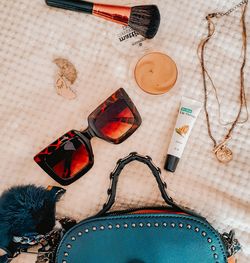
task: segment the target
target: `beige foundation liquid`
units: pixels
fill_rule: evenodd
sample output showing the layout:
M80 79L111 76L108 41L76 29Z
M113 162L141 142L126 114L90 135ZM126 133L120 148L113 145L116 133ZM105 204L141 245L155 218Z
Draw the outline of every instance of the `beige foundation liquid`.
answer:
M158 52L153 52L148 54L147 54L140 59L136 65L134 71L135 79L137 83L141 89L148 93L157 95L166 93L173 87L176 82L178 74L177 66L173 60L168 56L162 53Z

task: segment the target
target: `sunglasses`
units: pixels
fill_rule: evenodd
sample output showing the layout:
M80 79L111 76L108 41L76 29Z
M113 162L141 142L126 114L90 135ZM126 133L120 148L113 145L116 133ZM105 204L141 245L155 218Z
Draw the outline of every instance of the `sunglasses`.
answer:
M134 133L141 123L141 117L135 106L123 88L121 88L112 95L88 116L88 128L83 131L72 130L65 134L34 157L35 162L49 175L56 181L62 185L68 185L77 180L91 169L94 163L94 157L90 141L94 137L98 137L108 142L115 144L119 144L121 143Z

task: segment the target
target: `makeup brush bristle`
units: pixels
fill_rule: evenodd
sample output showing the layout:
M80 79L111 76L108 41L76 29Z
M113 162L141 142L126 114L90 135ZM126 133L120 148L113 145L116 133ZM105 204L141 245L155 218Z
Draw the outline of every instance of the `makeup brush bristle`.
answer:
M158 7L155 5L144 5L140 6L136 6L131 8L131 14L129 20L129 26L138 32L143 36L147 38L152 39L156 34L158 30L160 24L161 16L160 18L160 13Z

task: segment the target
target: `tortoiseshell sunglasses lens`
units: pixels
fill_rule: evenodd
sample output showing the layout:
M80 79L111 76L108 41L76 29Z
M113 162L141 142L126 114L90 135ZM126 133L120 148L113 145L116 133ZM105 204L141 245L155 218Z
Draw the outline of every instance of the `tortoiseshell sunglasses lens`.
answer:
M40 166L43 165L42 169L51 170L55 176L59 177L61 181L65 181L73 179L77 175L81 172L85 170L90 169L92 165L92 158L90 152L87 145L79 135L74 132L76 131L70 131L49 146L37 155L36 155L34 159Z
M98 131L104 136L115 140L121 137L129 131L132 127L135 121L133 114L129 108L124 101L125 100L118 100L117 102L112 105L103 112L98 116L98 119L96 119L95 126Z
M141 119L139 114L134 105L126 93L123 89L120 89L109 98L95 111L91 114L89 122L91 127L96 132L98 136L108 141L111 141L115 143L120 143L134 132L138 128L141 123Z

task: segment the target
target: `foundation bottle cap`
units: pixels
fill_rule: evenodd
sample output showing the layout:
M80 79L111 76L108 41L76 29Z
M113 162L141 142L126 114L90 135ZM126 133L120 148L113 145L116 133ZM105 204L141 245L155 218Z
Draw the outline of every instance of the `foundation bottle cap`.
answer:
M172 155L167 155L167 158L165 164L164 169L170 172L174 173L176 169L179 162L180 158L177 157Z

